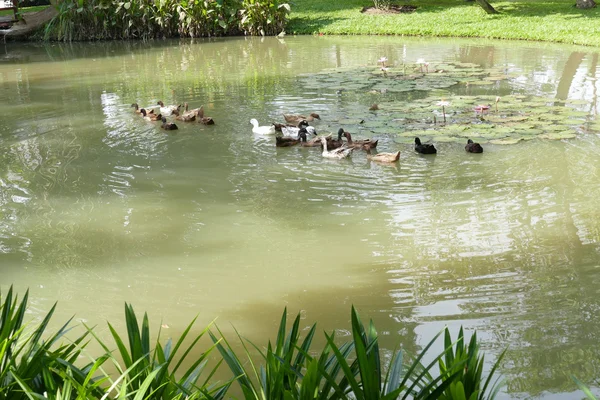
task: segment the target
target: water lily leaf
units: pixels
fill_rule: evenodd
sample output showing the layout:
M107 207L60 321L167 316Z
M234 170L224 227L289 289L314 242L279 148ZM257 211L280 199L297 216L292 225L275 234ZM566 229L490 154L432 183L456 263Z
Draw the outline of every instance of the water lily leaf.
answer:
M494 144L503 145L510 145L515 144L522 140L521 138L507 138L503 139L498 139L490 140L490 143Z
M519 115L515 116L493 115L488 115L486 118L487 121L492 122L502 123L517 122L526 121L530 118L527 116Z
M492 85L496 82L492 81L481 80L477 81L469 82L469 85Z
M560 132L552 132L544 134L537 136L540 138L553 140L568 139L575 138L576 134L570 131L564 131Z
M571 117L586 117L590 114L588 112L582 111L572 110L568 110L570 111L566 111L562 112L562 116L563 115Z

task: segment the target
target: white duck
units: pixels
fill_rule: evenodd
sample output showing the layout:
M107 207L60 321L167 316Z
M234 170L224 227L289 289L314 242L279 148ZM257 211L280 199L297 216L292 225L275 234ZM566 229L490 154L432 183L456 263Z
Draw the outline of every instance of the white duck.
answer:
M274 135L276 132L275 127L274 125L266 126L259 126L259 122L255 119L251 119L250 122L253 126L252 132L256 134L265 135Z
M322 156L328 158L337 159L341 159L348 158L354 149L355 148L351 148L341 147L328 152L327 147L327 141L325 137L320 138L323 148Z
M313 127L308 125L308 122L305 120L301 120L297 127L290 127L284 126L281 130L283 135L286 136L297 136L300 131L302 128L306 129L306 133L308 134L317 135L316 129Z
M160 114L163 116L169 116L173 114L175 115L179 115L179 110L181 106L177 106L173 105L165 106L163 102L162 101L158 101L157 105L161 106L160 107Z

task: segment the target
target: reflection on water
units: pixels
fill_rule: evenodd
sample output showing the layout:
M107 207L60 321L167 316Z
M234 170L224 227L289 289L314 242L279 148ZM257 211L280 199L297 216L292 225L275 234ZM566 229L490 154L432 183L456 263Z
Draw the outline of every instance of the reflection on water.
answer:
M380 137L380 151L402 150L399 166L370 164L360 152L342 163L322 159L317 149L275 148L272 139L252 135L250 117L265 123L280 119L283 112L319 112L326 123L327 115L343 115L357 103L368 107L375 99L372 94L303 90L296 75L332 67L371 64L383 54L393 63L413 62L418 58L472 62L509 71L516 78L487 87L458 87L450 91L499 95L525 93L582 100L582 108L595 115L597 55L587 50L544 44L390 38L291 38L139 43L100 43L80 45L9 45L0 57L0 89L5 116L0 123L0 287L32 288L32 313L38 315L59 299L60 318L74 315L92 324L120 321L123 300L170 324L175 335L198 312L202 324L218 316L223 329L231 322L249 337L259 340L272 335L282 309L302 310L307 325L318 320L320 329L348 328L351 303L376 322L386 349L400 342L414 351L445 325L477 329L486 351L497 354L510 345L503 371L509 381L505 396L570 398L574 389L569 373L591 382L598 359L597 325L600 236L598 137L588 134L566 142L528 141L509 147L486 145L484 155L465 154L461 144L440 143L437 157L422 157L390 135ZM202 105L217 122L215 126L181 123L178 131L168 134L132 114L131 102L150 107L158 101ZM406 101L424 93L376 95Z

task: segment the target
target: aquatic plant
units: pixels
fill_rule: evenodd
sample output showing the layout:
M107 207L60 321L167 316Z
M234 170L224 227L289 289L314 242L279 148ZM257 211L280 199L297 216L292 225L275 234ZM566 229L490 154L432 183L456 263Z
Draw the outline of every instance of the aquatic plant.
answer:
M82 382L84 375L72 365L80 355L87 333L75 338L70 344L58 344L59 339L63 338L70 320L54 333L47 333L48 326L56 307L56 303L36 327L29 331L27 326L24 322L24 318L27 308L28 290L20 301L11 286L3 300L0 292L0 399L24 399L28 397L26 393L35 393L40 394L57 390L62 380L60 376L61 371L72 369L73 373L70 377L76 382Z
M505 144L515 144L523 140L541 139L557 140L574 138L579 133L600 131L600 122L591 120L587 112L579 108L587 102L576 100L562 100L531 95L510 94L502 97L502 108L499 107L500 97L496 95L493 87L481 95L453 95L448 91L442 93L446 97L440 101L439 94L428 96L423 92L431 92L454 87L463 88L466 93L472 92L472 87L486 88L499 81L511 79L513 75L494 69L486 69L476 64L454 62L436 63L432 62L428 73L420 73L420 69L424 64L412 64L406 68L388 67L383 76L377 67L355 67L328 69L316 74L304 74L299 78L304 88L325 91L342 91L346 97L354 95L356 99L339 110L331 110L326 121L319 125L322 132L334 132L341 125L348 129L358 130L361 136L370 137L383 134L396 134L398 141L408 143L417 137L439 141L463 143L469 137L482 143ZM378 113L369 112L360 100L367 98L368 104L377 103ZM441 107L442 119L447 124L437 124L437 107ZM452 107L451 117L447 118L447 108L451 101ZM398 93L406 93L401 99ZM477 88L477 92L485 92Z

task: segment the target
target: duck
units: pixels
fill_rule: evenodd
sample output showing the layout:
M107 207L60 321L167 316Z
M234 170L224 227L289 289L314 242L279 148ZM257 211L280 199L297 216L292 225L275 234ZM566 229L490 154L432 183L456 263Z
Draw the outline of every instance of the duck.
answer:
M181 105L176 106L174 105L165 106L163 102L161 101L156 102L158 103L156 104L160 106L160 112L163 116L178 115L179 115L179 111L181 107Z
M417 136L415 139L415 151L422 154L436 154L437 152L436 148L431 144L422 144L419 138Z
M259 124L257 120L253 118L249 121L253 126L252 131L253 133L263 135L273 135L276 133L274 125L266 126L259 126Z
M205 125L214 125L215 123L213 119L213 118L204 115L204 110L203 106L200 107L192 110L189 112L195 112L197 121Z
M475 143L470 139L467 140L467 146L466 144L465 149L467 152L474 153L483 153L483 149L481 145L479 143Z
M320 120L320 116L315 113L311 113L307 116L301 115L287 114L283 114L285 121L288 123L297 125L300 121L305 120L309 122L313 122L316 118Z
M162 117L162 115L161 114L155 115L157 114L147 112L143 107L141 110L140 108L140 112L143 118L148 121L157 121L161 119Z
M329 151L327 145L327 140L325 137L321 137L320 139L323 147L322 156L326 158L341 159L348 158L354 149L354 148L341 147L333 150Z
M298 136L301 140L300 145L303 147L317 147L322 146L321 141L321 137L317 137L310 140L307 140L307 134L308 134L307 130L303 128L299 131ZM327 136L325 140L330 139L330 136Z
M140 111L138 103L132 103L131 106L132 107L134 108L134 112L137 114L141 114L141 109Z
M162 121L161 128L167 130L177 130L178 128L176 124L175 123L167 122L165 117L162 117L161 120Z
M276 131L278 132L282 132L283 128L294 128L297 126L290 124L284 124L272 122L272 123L270 124L274 126Z
M281 131L284 136L297 136L299 132L301 129L305 129L309 135L310 134L317 135L316 129L314 127L310 126L306 120L301 120L297 126L298 127L290 127L286 126L282 127Z
M368 145L370 149L378 147L377 146L378 142L378 140L373 141L369 139L368 139L353 141L350 133L345 131L344 131L343 135L346 137L347 141L347 147L352 147L360 149L362 149L364 145Z
M384 163L393 163L398 161L400 157L400 150L395 153L384 152L378 153L374 155L371 154L371 148L368 144L364 144L363 148L367 153L367 159L373 161Z
M331 136L326 137L328 149L336 149L341 147L344 143L342 139L342 136L344 133L343 127L338 130L338 134L337 139L334 139L330 137Z
M296 145L300 143L301 142L301 138L300 137L296 138L290 137L286 137L276 136L276 147L288 147Z
M183 104L185 107L184 112L177 116L176 115L176 120L178 120L186 122L191 122L195 120L196 119L197 111L200 109L195 109L188 111L188 104L187 102Z

